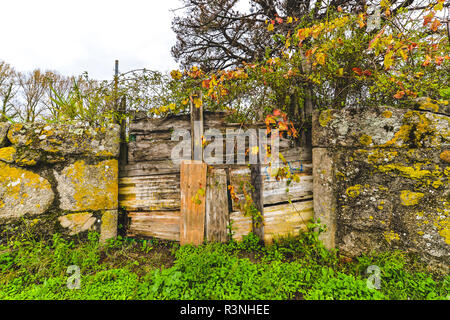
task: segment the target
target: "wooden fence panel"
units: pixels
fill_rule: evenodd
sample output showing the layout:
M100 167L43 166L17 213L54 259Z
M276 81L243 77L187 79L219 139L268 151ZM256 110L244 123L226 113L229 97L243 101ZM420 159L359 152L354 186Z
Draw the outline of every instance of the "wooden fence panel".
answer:
M120 206L129 211L143 211L180 210L180 174L163 174L161 175L154 175L134 177L125 177L119 178L119 198Z
M128 217L132 219L128 231L128 236L138 236L155 237L167 240L180 241L180 211L148 211L146 212L129 212Z
M227 229L229 218L227 183L227 177L225 169L217 169L210 167L208 170L206 194L206 223L205 227L207 241L216 242L227 242Z
M207 168L206 164L199 161L182 161L180 168L181 205L180 236L180 245L186 244L201 245L204 239L205 213L205 193ZM203 189L203 193L198 192Z

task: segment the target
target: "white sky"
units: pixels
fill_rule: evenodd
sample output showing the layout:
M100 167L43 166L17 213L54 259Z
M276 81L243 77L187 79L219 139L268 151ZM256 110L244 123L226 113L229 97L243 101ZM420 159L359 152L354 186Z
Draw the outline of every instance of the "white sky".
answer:
M175 34L171 31L171 23L175 13L168 11L183 6L180 0L78 0L74 1L62 0L0 0L0 59L5 61L20 71L30 71L36 68L57 71L65 75L79 75L85 71L92 77L100 80L112 78L114 71L114 61L118 58L120 72L143 68L162 71L168 71L178 67L170 53L170 49L176 42Z

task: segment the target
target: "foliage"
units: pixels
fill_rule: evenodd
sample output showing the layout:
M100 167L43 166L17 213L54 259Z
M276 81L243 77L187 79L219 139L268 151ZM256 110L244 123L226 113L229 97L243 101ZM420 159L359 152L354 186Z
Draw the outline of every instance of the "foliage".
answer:
M199 66L204 70L211 71L233 67L241 67L243 62L249 63L264 59L267 53L272 57L280 56L284 44L281 44L271 37L273 31L286 36L303 22L318 21L324 19L331 13L335 12L339 7L348 12L362 12L365 5L369 5L378 1L344 0L334 1L324 0L311 1L273 0L252 0L248 1L226 0L183 0L184 6L176 10L182 12L173 19L172 28L177 36L177 42L172 49L172 54L181 64L183 68L190 68L195 65ZM421 1L399 0L392 2L394 6L393 10L400 8L412 8L422 5Z
M55 235L51 241L35 240L27 236L10 239L0 246L0 299L7 299L251 299L446 299L450 291L449 275L428 273L423 265L409 262L409 258L400 252L366 255L353 261L340 257L338 253L325 250L317 239L321 231L320 224L313 224L310 232L278 240L269 246L261 245L255 235L249 234L240 242L233 241L226 244L206 244L196 247L188 245L182 246L158 243L154 240L142 241L120 238L110 241L104 246L98 245L98 233L90 233L87 241L75 243ZM79 265L81 275L81 288L71 290L67 288L67 269L68 265ZM369 265L377 265L381 270L381 290L368 288L366 270ZM166 250L164 255L173 261L173 266L163 267L168 260L161 257L161 249ZM156 260L156 265L148 262Z

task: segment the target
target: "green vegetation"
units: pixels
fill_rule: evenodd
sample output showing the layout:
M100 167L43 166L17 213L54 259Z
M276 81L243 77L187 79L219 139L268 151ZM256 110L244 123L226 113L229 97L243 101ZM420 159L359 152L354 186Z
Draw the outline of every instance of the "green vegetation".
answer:
M28 237L11 239L0 246L0 299L244 299L448 299L450 285L450 275L430 273L425 266L400 252L363 256L354 260L340 256L337 252L328 252L317 240L318 232L309 232L300 236L282 239L267 247L261 246L255 236L251 234L241 242L232 242L225 244L206 244L198 247L188 246L181 247L176 243L153 240L143 241L119 238L102 247L98 242L98 233L90 233L87 240L75 243L54 235L53 240L35 240ZM380 290L368 288L367 279L371 276L366 271L371 264L380 267ZM73 275L66 272L70 265L78 265L81 276L80 289L67 289Z

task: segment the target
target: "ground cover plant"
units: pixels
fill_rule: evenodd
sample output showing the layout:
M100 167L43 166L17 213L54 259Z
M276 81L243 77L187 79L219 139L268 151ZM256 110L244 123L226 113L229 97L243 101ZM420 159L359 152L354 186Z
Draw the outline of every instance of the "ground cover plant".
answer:
M394 252L367 255L351 259L325 249L317 239L318 232L311 231L301 235L277 240L272 245L261 246L257 237L251 233L240 242L232 241L225 244L210 243L196 247L188 245L180 247L176 242L167 242L155 239L141 240L118 237L105 245L99 245L97 233L90 233L87 239L78 241L67 240L56 234L52 239L34 239L28 236L17 236L4 241L0 246L0 299L95 299L117 300L134 299L221 299L275 300L298 299L314 300L335 299L449 299L450 275L437 271L431 271L412 256L401 252ZM367 273L368 266L377 266L380 271L379 289L369 285L371 274ZM68 272L69 266L76 266L80 277L79 288L74 288L76 273Z

